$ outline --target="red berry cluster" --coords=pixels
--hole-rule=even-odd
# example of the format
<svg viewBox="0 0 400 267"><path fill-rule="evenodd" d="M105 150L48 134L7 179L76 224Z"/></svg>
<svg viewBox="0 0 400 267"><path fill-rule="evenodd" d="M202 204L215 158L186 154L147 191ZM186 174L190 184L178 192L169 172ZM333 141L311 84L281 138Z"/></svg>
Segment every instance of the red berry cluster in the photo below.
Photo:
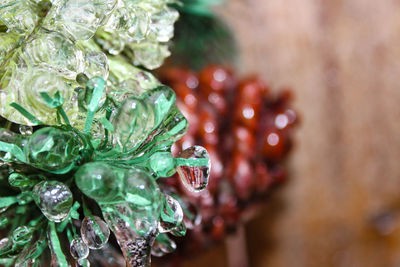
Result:
<svg viewBox="0 0 400 267"><path fill-rule="evenodd" d="M197 249L218 240L222 239L227 232L233 230L243 214L252 204L260 200L272 187L283 182L286 178L286 170L282 164L292 145L291 135L293 126L297 123L297 115L289 106L292 96L290 90L282 90L276 95L272 95L268 87L257 76L239 80L230 69L219 66L212 65L205 68L197 74L186 69L176 68L170 68L162 71L160 75L162 82L173 88L176 92L178 106L190 123L187 134L173 147L173 153L177 154L182 150L193 145L203 145L208 151L211 158L211 172L208 189L196 195L186 191L173 179L164 179L168 184L173 186L187 197L188 201L197 206L202 217L202 223L189 233L190 247Z"/></svg>

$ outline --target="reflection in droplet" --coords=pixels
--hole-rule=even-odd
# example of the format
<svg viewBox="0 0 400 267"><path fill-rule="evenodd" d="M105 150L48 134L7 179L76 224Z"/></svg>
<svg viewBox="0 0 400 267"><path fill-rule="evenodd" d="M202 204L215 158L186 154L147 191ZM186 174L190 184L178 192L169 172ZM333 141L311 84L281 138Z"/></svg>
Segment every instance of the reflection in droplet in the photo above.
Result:
<svg viewBox="0 0 400 267"><path fill-rule="evenodd" d="M199 192L205 189L208 183L210 172L210 164L209 155L206 149L200 146L194 146L186 149L178 155L177 161L184 159L187 161L183 164L178 164L177 171L181 180L185 186L189 191L195 192ZM202 160L206 161L206 164L199 164L200 166L191 165L186 163L193 163L195 164L197 160Z"/></svg>

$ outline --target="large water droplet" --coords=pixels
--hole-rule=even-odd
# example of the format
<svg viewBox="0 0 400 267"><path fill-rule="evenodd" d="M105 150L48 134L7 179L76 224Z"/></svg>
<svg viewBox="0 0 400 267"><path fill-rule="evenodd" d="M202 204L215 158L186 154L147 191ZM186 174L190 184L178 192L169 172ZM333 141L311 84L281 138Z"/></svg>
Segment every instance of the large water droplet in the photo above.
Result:
<svg viewBox="0 0 400 267"><path fill-rule="evenodd" d="M150 105L143 100L138 99L134 97L130 97L123 102L117 111L110 119L114 127L113 142L125 151L132 151L150 134L154 126L155 115L151 105Z"/></svg>
<svg viewBox="0 0 400 267"><path fill-rule="evenodd" d="M69 167L73 166L74 162L79 154L79 150L82 145L77 137L71 132L67 132L57 128L51 127L47 127L38 130L29 137L29 141L25 147L25 153L27 158L31 164L38 168L51 171L57 171L60 173L69 171Z"/></svg>
<svg viewBox="0 0 400 267"><path fill-rule="evenodd" d="M108 240L110 233L110 231L106 223L97 216L87 216L82 220L81 231L81 235L84 242L92 249L100 249L104 247Z"/></svg>
<svg viewBox="0 0 400 267"><path fill-rule="evenodd" d="M51 221L56 222L60 222L67 218L73 202L73 197L71 192L69 188L64 184L60 182L56 181L44 181L37 184L33 189L33 198L36 204L41 210L44 215Z"/></svg>
<svg viewBox="0 0 400 267"><path fill-rule="evenodd" d="M160 197L161 195L157 184L154 179L141 169L131 169L126 172L124 184L123 184L125 200L127 203L129 208L125 209L126 214L125 215L132 219L136 231L141 234L145 234L157 226L158 219L160 215L161 205Z"/></svg>
<svg viewBox="0 0 400 267"><path fill-rule="evenodd" d="M104 202L113 201L117 199L120 191L121 180L119 175L119 169L111 166L105 163L99 162L92 162L81 166L75 175L75 180L78 187L84 194L91 198L99 202Z"/></svg>
<svg viewBox="0 0 400 267"><path fill-rule="evenodd" d="M200 146L193 146L186 149L178 155L177 160L178 165L177 169L180 179L188 190L192 192L199 192L205 189L208 183L210 172L210 162L209 155L206 149ZM198 164L199 166L195 166Z"/></svg>
<svg viewBox="0 0 400 267"><path fill-rule="evenodd" d="M183 218L183 211L178 201L172 197L168 195L165 195L165 198L163 202L163 208L161 212L159 227L158 228L161 233L169 232L170 231L176 227L182 222Z"/></svg>
<svg viewBox="0 0 400 267"><path fill-rule="evenodd" d="M77 260L81 260L87 258L89 254L89 248L87 245L81 238L77 237L73 239L70 244L70 252L73 258Z"/></svg>

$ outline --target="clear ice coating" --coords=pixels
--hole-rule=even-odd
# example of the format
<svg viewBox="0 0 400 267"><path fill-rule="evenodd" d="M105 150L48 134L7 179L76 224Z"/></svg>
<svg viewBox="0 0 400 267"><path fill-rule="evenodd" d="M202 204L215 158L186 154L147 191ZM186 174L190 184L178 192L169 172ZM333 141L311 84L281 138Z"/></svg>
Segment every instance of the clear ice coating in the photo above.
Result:
<svg viewBox="0 0 400 267"><path fill-rule="evenodd" d="M0 168L0 177L5 176L9 184L23 192L7 200L18 201L18 214L22 214L33 199L49 222L39 215L26 226L13 227L8 238L0 240L0 259L19 253L12 262L16 266L40 266L40 255L46 247L50 248L51 266L68 266L69 254L66 258L62 248L66 239L62 229L70 229L69 218L75 224L81 210L74 205L70 186L78 203L82 194L91 199L87 208L96 201L106 222L93 215L86 216L81 223L81 238L74 231L70 246L70 253L79 266L89 266L89 249L100 249L92 252L103 251L112 229L121 248L128 266L149 266L152 243L161 255L176 249L176 244L164 234L159 235L159 231L181 236L186 232L182 208L176 199L161 193L154 178L172 176L178 164L180 171L197 166L200 172L187 179L195 191L200 191L208 179L208 155L198 152L174 159L169 151L172 143L182 137L187 128L187 121L176 106L174 92L169 88L161 85L157 79L142 68L153 69L159 67L169 54L167 42L173 37L173 25L179 14L169 6L170 0L2 0L0 4L0 116L20 125L19 134L0 128L0 165L18 167L5 174ZM10 226L5 215L0 221L0 227ZM15 205L3 208L4 214L14 212ZM34 232L43 225L47 225L47 231ZM85 209L84 215L96 212ZM85 125L93 119L93 125ZM103 95L98 89L104 87ZM99 102L92 104L93 98ZM87 128L92 129L89 136Z"/></svg>
<svg viewBox="0 0 400 267"><path fill-rule="evenodd" d="M33 198L36 204L40 209L45 216L51 221L59 223L68 217L70 210L72 206L73 200L72 194L69 188L64 184L60 182L56 181L43 181L34 186L33 191Z"/></svg>
<svg viewBox="0 0 400 267"><path fill-rule="evenodd" d="M160 214L160 207L161 195L158 186L152 177L144 171L140 169L126 169L123 180L123 184L121 192L125 199L119 203L100 203L101 210L106 221L114 233L126 259L127 266L150 266L150 259L151 247L157 234L157 227Z"/></svg>
<svg viewBox="0 0 400 267"><path fill-rule="evenodd" d="M170 196L171 195L164 194L163 203L163 207L161 213L158 229L160 233L164 233L169 232L180 225L182 223L183 217L183 212L182 208L177 200Z"/></svg>
<svg viewBox="0 0 400 267"><path fill-rule="evenodd" d="M112 207L108 206L102 206L103 215L105 219L110 226L114 233L125 258L127 267L150 267L151 259L151 248L157 235L157 231L153 228L144 234L138 234L131 225L135 223L131 221L126 222L124 218L127 215L132 214L132 210L125 204L120 205L116 205Z"/></svg>
<svg viewBox="0 0 400 267"><path fill-rule="evenodd" d="M82 220L81 231L81 235L83 240L87 245L91 249L100 249L104 247L108 240L110 234L110 230L105 222L100 218L96 216L87 216Z"/></svg>
<svg viewBox="0 0 400 267"><path fill-rule="evenodd" d="M194 146L186 149L180 153L176 159L178 163L177 169L180 179L187 189L192 192L199 192L205 189L208 183L210 172L210 162L209 155L206 149L200 146ZM196 162L200 162L198 160L206 161L201 166L197 166Z"/></svg>
<svg viewBox="0 0 400 267"><path fill-rule="evenodd" d="M56 8L52 8L46 18L44 27L49 30L53 31L64 32L68 34L68 36L75 40L87 40L94 36L97 29L103 24L105 20L115 7L118 0L61 0L59 5L56 6Z"/></svg>
<svg viewBox="0 0 400 267"><path fill-rule="evenodd" d="M76 237L71 241L70 246L70 252L73 258L77 260L81 260L87 258L89 254L89 248L87 244L79 237Z"/></svg>
<svg viewBox="0 0 400 267"><path fill-rule="evenodd" d="M32 1L16 0L2 0L0 8L0 18L2 22L6 25L9 30L15 31L19 33L27 32L31 32L37 24L39 17L35 10L36 5Z"/></svg>
<svg viewBox="0 0 400 267"><path fill-rule="evenodd" d="M90 78L97 76L107 79L109 75L115 78L121 78L121 68L111 63L112 57L107 57L106 52L115 55L124 52L129 58L130 69L141 71L130 63L152 69L159 67L170 54L167 43L173 36L173 25L178 18L178 11L168 7L169 0L149 1L111 0L50 0L46 1L32 0L2 0L0 6L0 80L0 115L15 123L29 125L34 123L8 106L15 102L47 125L58 125L56 112L47 106L42 100L40 93L45 92L52 96L58 90L64 100L64 108L73 125L79 128L83 127L83 117L77 103L77 98L74 90L79 86L75 78L80 73L84 73ZM124 95L127 90L133 92L137 89L131 87L132 84L141 84L140 78L133 74L124 79L109 79L107 85L118 95ZM122 60L127 64L127 59Z"/></svg>

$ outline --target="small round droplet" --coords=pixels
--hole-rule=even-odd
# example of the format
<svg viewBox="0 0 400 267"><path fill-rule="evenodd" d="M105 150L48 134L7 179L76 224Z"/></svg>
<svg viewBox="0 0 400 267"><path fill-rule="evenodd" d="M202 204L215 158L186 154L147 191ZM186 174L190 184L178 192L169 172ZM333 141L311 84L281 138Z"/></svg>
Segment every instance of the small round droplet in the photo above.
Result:
<svg viewBox="0 0 400 267"><path fill-rule="evenodd" d="M30 135L33 133L33 127L31 126L24 125L20 125L19 128L19 132L20 130L21 135L25 136Z"/></svg>
<svg viewBox="0 0 400 267"><path fill-rule="evenodd" d="M165 195L165 198L163 202L163 208L161 212L159 227L158 228L161 233L169 232L175 228L180 225L183 219L183 212L182 208L177 200L172 197L168 195Z"/></svg>
<svg viewBox="0 0 400 267"><path fill-rule="evenodd" d="M165 234L161 234L159 235L158 235L155 242L154 243L154 247L158 249L160 252L165 254L173 252L176 248L177 247L176 243Z"/></svg>
<svg viewBox="0 0 400 267"><path fill-rule="evenodd" d="M210 165L209 155L206 149L200 146L193 146L186 149L178 155L177 161L179 162L177 169L180 179L188 190L192 192L199 192L205 189L208 183L210 172ZM195 166L198 162L200 166ZM181 162L183 159L187 159L185 161ZM204 163L201 161L205 161Z"/></svg>
<svg viewBox="0 0 400 267"><path fill-rule="evenodd" d="M179 224L176 228L175 226L174 230L173 228L170 233L175 236L180 237L182 237L186 235L187 229L184 223Z"/></svg>
<svg viewBox="0 0 400 267"><path fill-rule="evenodd" d="M69 188L64 184L60 182L56 181L42 181L36 185L33 189L33 198L36 204L41 210L44 215L51 221L59 223L60 222L67 218L73 202L73 197L71 192Z"/></svg>
<svg viewBox="0 0 400 267"><path fill-rule="evenodd" d="M88 267L90 267L90 263L88 259L85 258L85 259L78 260L77 266Z"/></svg>
<svg viewBox="0 0 400 267"><path fill-rule="evenodd" d="M89 79L86 74L82 73L79 73L78 75L77 73L76 80L79 84L84 85L88 82Z"/></svg>
<svg viewBox="0 0 400 267"><path fill-rule="evenodd" d="M97 216L87 216L82 220L81 230L81 234L83 241L87 244L90 249L100 249L104 247L108 240L110 233L110 231L106 223Z"/></svg>
<svg viewBox="0 0 400 267"><path fill-rule="evenodd" d="M157 152L159 153L154 153L150 158L150 165L151 169L155 172L157 176L162 177L168 177L174 174L175 172L175 164L174 159L171 153L169 152Z"/></svg>
<svg viewBox="0 0 400 267"><path fill-rule="evenodd" d="M199 212L199 207L191 203L187 200L185 201L184 201L181 203L185 206L181 207L185 210L184 215L183 222L188 229L193 229L201 223L202 219L202 215L200 211Z"/></svg>
<svg viewBox="0 0 400 267"><path fill-rule="evenodd" d="M165 254L161 249L159 244L156 240L153 244L152 248L151 249L151 255L155 257L163 257Z"/></svg>
<svg viewBox="0 0 400 267"><path fill-rule="evenodd" d="M89 248L86 244L81 238L77 237L72 240L70 244L70 252L73 258L77 260L81 260L87 258L89 254Z"/></svg>
<svg viewBox="0 0 400 267"><path fill-rule="evenodd" d="M8 181L11 186L16 187L21 189L25 189L34 186L37 181L33 180L35 179L30 179L30 178L20 173L15 173L17 172L10 174L8 178Z"/></svg>
<svg viewBox="0 0 400 267"><path fill-rule="evenodd" d="M26 226L20 226L13 231L13 239L14 243L19 245L23 245L27 243L31 240L33 232L31 228L29 228Z"/></svg>

